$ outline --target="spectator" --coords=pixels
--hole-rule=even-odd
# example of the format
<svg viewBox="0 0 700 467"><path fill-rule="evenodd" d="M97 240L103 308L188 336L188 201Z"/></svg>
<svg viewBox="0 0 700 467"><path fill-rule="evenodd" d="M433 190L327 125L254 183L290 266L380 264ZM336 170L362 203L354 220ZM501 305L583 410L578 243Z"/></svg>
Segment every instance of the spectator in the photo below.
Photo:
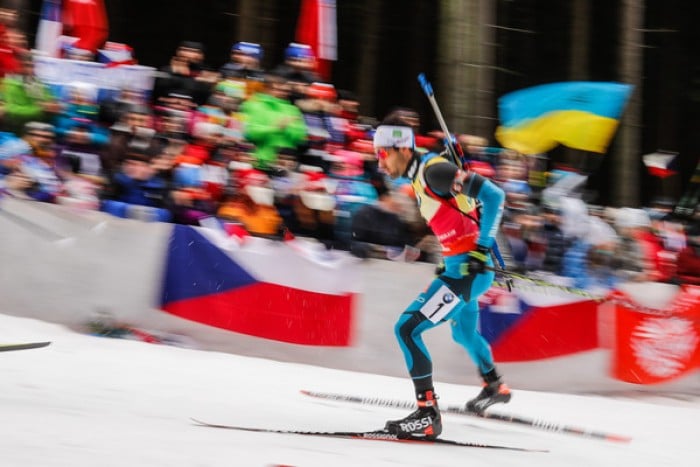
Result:
<svg viewBox="0 0 700 467"><path fill-rule="evenodd" d="M60 104L52 94L47 85L38 80L34 73L34 65L32 57L28 51L20 55L20 68L17 74L9 75L4 78L2 86L2 98L4 102L4 126L6 130L20 135L26 123L36 121L49 122L60 110Z"/></svg>
<svg viewBox="0 0 700 467"><path fill-rule="evenodd" d="M59 197L58 202L86 209L99 209L99 193L107 182L101 164L101 153L103 148L94 141L91 124L80 121L65 129L63 141L58 150L56 160L57 169L60 176L64 181L64 193Z"/></svg>
<svg viewBox="0 0 700 467"><path fill-rule="evenodd" d="M0 79L9 74L17 73L20 68L20 61L18 56L21 51L26 49L26 47L21 47L15 39L18 32L16 28L17 18L16 10L3 8L0 11Z"/></svg>
<svg viewBox="0 0 700 467"><path fill-rule="evenodd" d="M109 142L103 154L102 166L109 180L121 168L121 163L129 152L136 152L150 156L156 155L162 152L167 143L165 139L156 137L153 118L150 108L144 105L135 104L130 106L124 113L119 121L110 128L110 137Z"/></svg>
<svg viewBox="0 0 700 467"><path fill-rule="evenodd" d="M170 93L177 93L191 96L198 105L204 103L208 99L211 89L211 84L204 61L204 47L200 42L184 41L177 48L168 65L161 68L154 83L153 98L155 103L159 103L163 97L167 97Z"/></svg>
<svg viewBox="0 0 700 467"><path fill-rule="evenodd" d="M285 51L284 62L278 65L273 71L273 73L284 78L289 83L291 88L290 100L295 103L297 99L303 98L307 95L306 88L313 83L322 81L321 77L316 71L316 59L310 46L305 44L295 43L290 43Z"/></svg>
<svg viewBox="0 0 700 467"><path fill-rule="evenodd" d="M248 42L237 42L231 47L230 61L219 70L223 79L239 79L244 81L263 82L265 73L261 65L264 53L263 49L260 44ZM248 96L254 93L257 89L250 89Z"/></svg>
<svg viewBox="0 0 700 467"><path fill-rule="evenodd" d="M217 206L203 179L203 171L202 166L186 163L174 164L170 196L172 203L170 207L176 223L191 225L198 225L201 219L207 217L211 217L216 211Z"/></svg>
<svg viewBox="0 0 700 467"><path fill-rule="evenodd" d="M119 121L124 113L133 105L144 105L148 103L142 91L128 87L118 90L116 94L112 93L99 101L99 109L98 118L99 122L108 127L113 125Z"/></svg>
<svg viewBox="0 0 700 467"><path fill-rule="evenodd" d="M45 202L55 202L57 195L64 189L56 168L55 131L52 125L40 122L30 122L25 125L23 140L28 144L19 150L17 158L5 180L6 188L13 192L27 198Z"/></svg>
<svg viewBox="0 0 700 467"><path fill-rule="evenodd" d="M328 186L330 185L324 173L316 170L303 173L305 177L299 188L298 196L293 199L294 226L288 226L292 232L307 236L313 237L321 241L328 247L332 246L335 242L334 229L335 222L334 211L336 201L333 195L329 193Z"/></svg>
<svg viewBox="0 0 700 467"><path fill-rule="evenodd" d="M307 93L306 97L298 99L294 104L301 109L307 127L309 147L316 149L329 151L333 148L339 148L343 146L344 140L344 128L337 129L333 124L331 117L339 112L339 108L336 99L336 93L333 85L321 83L314 83L307 87Z"/></svg>
<svg viewBox="0 0 700 467"><path fill-rule="evenodd" d="M246 139L255 145L254 160L254 167L263 171L271 169L275 165L279 151L284 149L296 151L306 140L307 130L301 111L288 100L290 89L289 85L284 78L269 73L266 77L264 90L256 94L240 106L244 121L244 135Z"/></svg>
<svg viewBox="0 0 700 467"><path fill-rule="evenodd" d="M647 213L643 209L622 208L617 211L615 225L620 236L624 250L619 252L618 259L622 262L621 266L625 279L635 281L665 281L671 278L662 273L661 262L661 253L663 249L660 239L654 235L651 229L651 221Z"/></svg>
<svg viewBox="0 0 700 467"><path fill-rule="evenodd" d="M191 95L175 92L171 92L166 96L161 98L158 105L154 106L155 115L154 122L154 128L160 132L164 132L163 127L165 118L177 118L183 125L183 130L187 133L191 132L194 124L196 104L193 100Z"/></svg>
<svg viewBox="0 0 700 467"><path fill-rule="evenodd" d="M98 123L99 107L97 103L97 88L87 83L75 82L67 86L68 98L63 110L56 120L56 128L59 139L63 140L68 132L75 127L79 127L88 131L83 133L87 135L91 138L87 142L96 146L103 146L107 144L109 139L108 131Z"/></svg>
<svg viewBox="0 0 700 467"><path fill-rule="evenodd" d="M222 202L217 212L217 216L225 220L240 222L250 234L259 236L276 237L281 234L282 219L274 205L274 192L270 186L270 180L266 174L252 168L239 171L236 175L238 182L238 190L227 199Z"/></svg>
<svg viewBox="0 0 700 467"><path fill-rule="evenodd" d="M176 161L178 163L185 163L201 165L210 160L212 154L217 148L220 143L223 136L223 127L216 123L212 123L204 121L199 121L194 127L192 134L192 142L186 145Z"/></svg>
<svg viewBox="0 0 700 467"><path fill-rule="evenodd" d="M545 246L544 258L542 265L542 270L556 274L561 274L563 258L567 249L571 246L571 239L566 237L561 227L561 213L557 207L544 205L542 215L543 225L542 223Z"/></svg>
<svg viewBox="0 0 700 467"><path fill-rule="evenodd" d="M154 221L167 222L172 219L172 215L166 208L168 197L168 185L155 168L151 165L149 155L132 150L127 153L120 165L119 169L112 179L108 190L105 194L107 198L102 201L101 210L118 217L136 219L144 221Z"/></svg>
<svg viewBox="0 0 700 467"><path fill-rule="evenodd" d="M677 279L682 283L686 283L694 285L700 285L700 222L696 221L687 231L687 246L679 252L677 263Z"/></svg>
<svg viewBox="0 0 700 467"><path fill-rule="evenodd" d="M588 215L586 205L579 199L565 198L561 200L562 218L562 229L565 235L570 236L574 238L572 245L565 253L562 265L562 275L571 278L574 287L588 290L594 292L601 292L611 290L619 281L614 268L614 255L617 242L617 236L614 230L606 223L600 219Z"/></svg>
<svg viewBox="0 0 700 467"><path fill-rule="evenodd" d="M363 206L375 203L378 197L376 190L371 184L363 179L363 159L361 154L345 150L338 150L334 155L334 161L331 166L330 177L335 182L334 194L336 199L335 214L335 231L336 247L347 250L351 248L352 241L352 219L356 212Z"/></svg>

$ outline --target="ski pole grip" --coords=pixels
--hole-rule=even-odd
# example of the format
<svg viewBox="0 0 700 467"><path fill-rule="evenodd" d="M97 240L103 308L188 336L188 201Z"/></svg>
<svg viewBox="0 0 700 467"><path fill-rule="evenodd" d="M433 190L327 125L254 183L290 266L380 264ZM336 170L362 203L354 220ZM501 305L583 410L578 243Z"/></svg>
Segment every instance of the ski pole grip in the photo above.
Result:
<svg viewBox="0 0 700 467"><path fill-rule="evenodd" d="M433 95L433 91L432 87L430 83L426 78L424 73L420 73L418 76L418 80L425 94L429 96Z"/></svg>

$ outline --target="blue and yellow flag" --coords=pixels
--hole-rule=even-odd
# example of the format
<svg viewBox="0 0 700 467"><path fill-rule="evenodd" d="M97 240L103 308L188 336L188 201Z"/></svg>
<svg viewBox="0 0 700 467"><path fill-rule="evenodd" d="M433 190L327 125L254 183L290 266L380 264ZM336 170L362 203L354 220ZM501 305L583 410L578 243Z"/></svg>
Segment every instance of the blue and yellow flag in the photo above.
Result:
<svg viewBox="0 0 700 467"><path fill-rule="evenodd" d="M501 124L497 130L495 136L502 146L526 154L537 154L546 152L561 144L572 148L601 153L606 152L609 143L616 130L624 107L633 89L631 85L612 82L563 82L537 86L510 93L499 99L499 113Z"/></svg>

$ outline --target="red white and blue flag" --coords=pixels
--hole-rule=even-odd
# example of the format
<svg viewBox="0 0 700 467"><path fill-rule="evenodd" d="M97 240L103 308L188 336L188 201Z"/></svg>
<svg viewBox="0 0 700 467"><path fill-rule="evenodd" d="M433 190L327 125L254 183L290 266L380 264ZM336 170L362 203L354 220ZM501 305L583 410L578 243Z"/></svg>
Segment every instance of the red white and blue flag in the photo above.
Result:
<svg viewBox="0 0 700 467"><path fill-rule="evenodd" d="M537 360L563 356L592 350L598 348L597 301L586 300L564 293L558 295L549 290L528 290L518 289L517 294L494 287L481 298L480 331L490 344L496 361L504 362L517 362Z"/></svg>
<svg viewBox="0 0 700 467"><path fill-rule="evenodd" d="M42 5L36 38L35 46L36 50L40 51L46 55L52 57L58 57L60 54L60 43L59 38L62 34L63 29L62 16L61 0L44 0Z"/></svg>
<svg viewBox="0 0 700 467"><path fill-rule="evenodd" d="M324 79L330 80L331 72L331 62L337 60L337 33L336 0L303 0L301 5L300 14L297 25L295 41L299 43L306 44L311 47L318 62L318 71Z"/></svg>
<svg viewBox="0 0 700 467"><path fill-rule="evenodd" d="M660 178L666 178L677 173L675 166L675 162L678 154L670 152L654 152L643 156L643 161L650 175Z"/></svg>
<svg viewBox="0 0 700 467"><path fill-rule="evenodd" d="M265 246L256 253L229 252L214 243L213 230L196 229L188 226L174 225L170 237L165 265L159 308L176 316L219 328L280 341L308 345L345 346L350 345L355 294L347 291L349 268L336 269L322 266L323 257L314 262L311 256L302 254L285 244L261 243Z"/></svg>
<svg viewBox="0 0 700 467"><path fill-rule="evenodd" d="M74 48L89 51L94 54L105 44L108 34L108 22L107 15L103 0L44 0L42 4L41 15L38 27L35 48L50 57L61 57L62 47L68 44Z"/></svg>

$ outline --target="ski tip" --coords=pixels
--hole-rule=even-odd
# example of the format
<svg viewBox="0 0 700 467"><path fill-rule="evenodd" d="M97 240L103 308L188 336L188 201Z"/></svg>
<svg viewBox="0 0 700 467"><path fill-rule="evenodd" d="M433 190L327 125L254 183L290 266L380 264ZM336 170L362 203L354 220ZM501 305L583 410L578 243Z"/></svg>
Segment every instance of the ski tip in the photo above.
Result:
<svg viewBox="0 0 700 467"><path fill-rule="evenodd" d="M8 344L0 344L0 352L7 351L12 351L34 349L46 347L52 343L51 341L42 341L40 342L31 342Z"/></svg>
<svg viewBox="0 0 700 467"><path fill-rule="evenodd" d="M622 443L630 443L632 440L632 438L628 436L613 434L608 434L604 437L606 441Z"/></svg>

